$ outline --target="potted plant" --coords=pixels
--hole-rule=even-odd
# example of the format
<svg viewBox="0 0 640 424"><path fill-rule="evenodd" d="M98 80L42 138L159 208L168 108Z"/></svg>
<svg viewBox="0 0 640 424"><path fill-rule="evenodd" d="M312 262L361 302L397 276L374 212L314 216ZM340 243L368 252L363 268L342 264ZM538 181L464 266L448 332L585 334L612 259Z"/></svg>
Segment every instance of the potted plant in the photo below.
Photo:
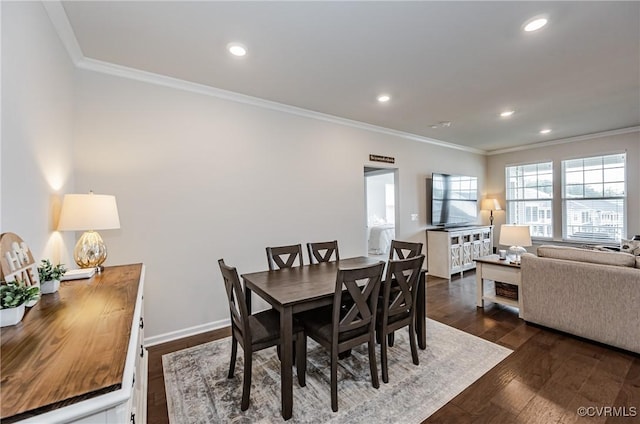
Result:
<svg viewBox="0 0 640 424"><path fill-rule="evenodd" d="M39 294L39 289L35 286L28 286L22 281L3 283L0 286L0 327L3 327L17 324L23 318L25 311L25 304L28 302L38 298Z"/></svg>
<svg viewBox="0 0 640 424"><path fill-rule="evenodd" d="M38 268L41 290L42 294L48 294L56 292L60 285L60 279L67 271L63 264L59 264L54 267L48 259L43 259L40 266Z"/></svg>

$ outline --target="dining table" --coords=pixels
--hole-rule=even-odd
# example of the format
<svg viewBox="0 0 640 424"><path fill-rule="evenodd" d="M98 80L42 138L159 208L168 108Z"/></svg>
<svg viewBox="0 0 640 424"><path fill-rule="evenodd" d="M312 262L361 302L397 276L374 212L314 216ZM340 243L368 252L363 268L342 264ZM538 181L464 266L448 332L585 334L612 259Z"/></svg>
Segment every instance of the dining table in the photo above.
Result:
<svg viewBox="0 0 640 424"><path fill-rule="evenodd" d="M343 259L337 261L266 271L242 274L248 310L251 314L251 297L253 291L280 313L281 357L281 409L283 418L287 420L292 417L293 405L293 314L332 304L338 269L349 269L370 266L380 262L380 258L363 256ZM425 319L426 307L425 280L426 270L422 269L418 280L416 314L416 330L419 347L424 350L426 346L426 324Z"/></svg>

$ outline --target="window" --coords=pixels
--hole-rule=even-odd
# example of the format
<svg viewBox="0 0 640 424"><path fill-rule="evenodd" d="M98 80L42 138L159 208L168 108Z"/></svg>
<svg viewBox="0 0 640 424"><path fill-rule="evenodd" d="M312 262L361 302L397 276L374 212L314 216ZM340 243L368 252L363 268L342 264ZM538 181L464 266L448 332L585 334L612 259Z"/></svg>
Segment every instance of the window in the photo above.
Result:
<svg viewBox="0 0 640 424"><path fill-rule="evenodd" d="M563 203L563 238L570 240L616 242L620 240L625 232L625 205L626 201L625 172L626 153L569 160L562 161L563 183L562 191Z"/></svg>
<svg viewBox="0 0 640 424"><path fill-rule="evenodd" d="M552 230L553 175L552 162L540 163L506 167L506 222L512 224L531 225L531 237L546 238L552 238Z"/></svg>

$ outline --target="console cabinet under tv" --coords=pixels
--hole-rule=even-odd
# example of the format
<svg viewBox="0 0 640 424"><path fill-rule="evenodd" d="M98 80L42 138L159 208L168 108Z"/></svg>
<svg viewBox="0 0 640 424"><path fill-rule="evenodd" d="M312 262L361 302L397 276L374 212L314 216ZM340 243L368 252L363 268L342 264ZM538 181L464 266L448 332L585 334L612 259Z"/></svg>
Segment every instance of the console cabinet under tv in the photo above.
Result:
<svg viewBox="0 0 640 424"><path fill-rule="evenodd" d="M470 227L463 227L427 230L427 258L429 274L435 276L448 279L454 274L458 273L462 276L465 270L475 269L475 258L489 255L493 253L493 226L474 226Z"/></svg>

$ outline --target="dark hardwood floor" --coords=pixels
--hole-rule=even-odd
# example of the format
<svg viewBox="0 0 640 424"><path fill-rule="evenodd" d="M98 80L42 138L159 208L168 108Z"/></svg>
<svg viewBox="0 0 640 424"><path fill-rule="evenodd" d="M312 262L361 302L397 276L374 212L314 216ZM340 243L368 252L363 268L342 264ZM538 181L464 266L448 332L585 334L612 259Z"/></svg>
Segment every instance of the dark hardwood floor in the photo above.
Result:
<svg viewBox="0 0 640 424"><path fill-rule="evenodd" d="M429 418L424 423L582 423L640 423L640 356L543 328L527 324L518 318L516 309L488 303L484 310L475 307L475 272L468 272L463 278L443 279L429 276L427 283L427 317L512 349L513 353ZM209 332L149 348L148 422L154 424L168 423L167 410L161 359L163 354L229 336L228 329ZM581 407L589 408L590 415L599 411L594 408L612 407L611 411L600 409L600 416L580 417L577 410Z"/></svg>

